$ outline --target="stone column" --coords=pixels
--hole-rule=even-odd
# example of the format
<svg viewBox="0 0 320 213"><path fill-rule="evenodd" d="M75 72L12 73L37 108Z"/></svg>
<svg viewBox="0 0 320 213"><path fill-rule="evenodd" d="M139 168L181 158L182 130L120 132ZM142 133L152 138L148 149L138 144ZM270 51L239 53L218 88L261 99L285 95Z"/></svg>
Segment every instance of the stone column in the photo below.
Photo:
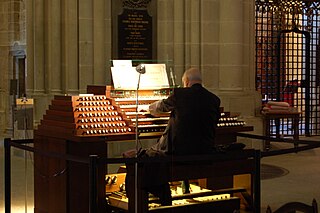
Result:
<svg viewBox="0 0 320 213"><path fill-rule="evenodd" d="M220 59L219 52L220 26L220 18L219 1L207 0L202 0L201 3L201 23L199 24L201 27L201 60L200 64L203 76L203 82L206 88L212 91L217 91L219 84L219 61Z"/></svg>
<svg viewBox="0 0 320 213"><path fill-rule="evenodd" d="M186 69L187 69L191 66L198 66L200 65L202 60L201 57L201 36L202 34L201 29L202 31L201 24L201 8L202 0L189 0L187 5L186 8L186 44L187 48L186 55Z"/></svg>
<svg viewBox="0 0 320 213"><path fill-rule="evenodd" d="M60 1L44 1L45 19L44 27L45 31L45 81L46 92L50 94L61 94L62 90L61 83L62 78L61 73L61 50L62 46L61 33L61 6Z"/></svg>
<svg viewBox="0 0 320 213"><path fill-rule="evenodd" d="M105 56L104 40L106 39L105 34L106 33L105 28L105 4L106 4L105 0L96 0L94 1L93 2L93 80L95 84L101 85L105 84L106 80L106 71L107 73L106 66L105 66L108 62ZM110 72L110 70L107 71Z"/></svg>
<svg viewBox="0 0 320 213"><path fill-rule="evenodd" d="M37 124L43 116L54 94L60 94L62 91L61 58L61 8L60 1L29 0L31 1L26 1L27 15L27 81L28 93L34 100L34 114L35 124Z"/></svg>
<svg viewBox="0 0 320 213"><path fill-rule="evenodd" d="M226 111L235 112L239 112L243 120L245 120L248 125L252 125L256 134L262 134L262 123L259 114L259 110L261 107L261 96L255 89L255 71L254 67L255 61L254 57L255 53L254 43L255 39L255 31L254 4L254 0L220 0L220 23L219 72L219 94ZM258 140L257 142L251 144L252 147L260 148L261 146ZM250 140L246 140L248 143Z"/></svg>
<svg viewBox="0 0 320 213"><path fill-rule="evenodd" d="M243 47L244 49L243 40L243 0L221 0L220 3L220 50L219 54L220 58L219 62L220 70L220 74L219 87L220 91L243 91L243 78L246 76L243 76Z"/></svg>
<svg viewBox="0 0 320 213"><path fill-rule="evenodd" d="M1 0L0 3L0 18L1 22L0 29L0 81L2 82L0 85L0 136L4 136L5 131L6 127L11 127L10 118L8 115L10 111L9 101L10 97L8 92L9 88L8 80L10 63L9 58L9 49L10 51L9 42L9 13L10 15L9 8L10 2ZM11 112L10 115L11 117Z"/></svg>
<svg viewBox="0 0 320 213"><path fill-rule="evenodd" d="M167 62L167 69L171 69L172 73L174 71L173 56L173 39L174 31L169 29L174 29L174 20L173 18L174 14L173 10L173 5L174 1L162 0L158 0L157 8L158 20L158 34L157 38L158 38L157 50L158 60L162 60Z"/></svg>
<svg viewBox="0 0 320 213"><path fill-rule="evenodd" d="M106 73L106 79L104 79L106 84L109 85L111 85L111 65L110 60L112 60L112 13L112 0L105 0L104 7L104 13L105 11L104 18L104 26L103 31L105 32L103 41L104 55L104 60L105 64L104 65Z"/></svg>
<svg viewBox="0 0 320 213"><path fill-rule="evenodd" d="M78 14L79 22L79 50L78 55L79 53L79 85L80 93L86 93L86 86L93 83L93 54L93 1L79 1L79 16Z"/></svg>
<svg viewBox="0 0 320 213"><path fill-rule="evenodd" d="M42 96L46 93L45 78L45 49L46 45L45 40L45 30L44 26L45 20L45 6L43 0L33 0L32 3L33 3L32 8L33 6L32 22L28 24L34 25L32 26L33 36L33 43L29 43L27 40L28 45L28 49L27 58L29 54L33 54L33 61L27 59L28 63L33 63L33 69L28 71L33 72L33 91L34 95L38 95ZM29 51L29 46L32 51L34 52ZM28 30L27 34L30 31Z"/></svg>
<svg viewBox="0 0 320 213"><path fill-rule="evenodd" d="M177 77L177 83L181 85L181 77L185 69L185 59L186 49L185 44L186 40L185 35L185 19L186 1L184 0L174 0L173 3L173 28L171 29L173 32L173 58L175 65L175 73Z"/></svg>
<svg viewBox="0 0 320 213"><path fill-rule="evenodd" d="M35 10L34 0L28 0L30 1L26 1L26 23L28 23L26 26L26 35L27 51L27 61L28 61L26 65L27 69L27 94L33 94L35 85L34 82L35 78L34 74L35 68L36 67L34 62L35 52L34 41L35 43L35 28L33 15L34 15Z"/></svg>
<svg viewBox="0 0 320 213"><path fill-rule="evenodd" d="M234 0L220 0L220 33L219 60L219 93L222 95L225 106L228 110L241 113L246 116L255 116L255 111L259 101L259 97L254 87L254 45L254 1Z"/></svg>
<svg viewBox="0 0 320 213"><path fill-rule="evenodd" d="M176 77L176 84L181 84L181 76L185 68L185 50L186 52L185 43L185 26L186 28L185 20L186 6L187 4L185 0L158 0L157 8L158 7L157 15L158 13L158 42L157 46L158 50L157 54L158 56L158 60L167 62L167 64Z"/></svg>
<svg viewBox="0 0 320 213"><path fill-rule="evenodd" d="M14 64L13 55L17 55L25 52L26 32L26 20L25 18L26 14L25 1L9 0L0 0L0 18L1 22L0 29L0 79L1 83L0 86L0 137L10 137L13 130L13 116L12 111L17 95L11 94L11 79L17 78L17 73L14 72ZM17 67L21 68L23 65L18 63L17 62ZM17 89L12 88L12 92ZM21 93L25 91L21 89Z"/></svg>
<svg viewBox="0 0 320 213"><path fill-rule="evenodd" d="M61 63L62 87L62 92L68 94L78 94L79 92L78 59L78 9L78 0L70 0L66 1L61 1L62 29L62 37L61 35L62 43L62 59Z"/></svg>

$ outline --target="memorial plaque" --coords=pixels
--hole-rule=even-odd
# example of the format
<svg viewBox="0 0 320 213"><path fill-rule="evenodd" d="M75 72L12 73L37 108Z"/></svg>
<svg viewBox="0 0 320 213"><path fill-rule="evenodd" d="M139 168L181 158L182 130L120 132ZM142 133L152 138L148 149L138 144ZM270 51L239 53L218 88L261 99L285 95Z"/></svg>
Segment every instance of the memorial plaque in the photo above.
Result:
<svg viewBox="0 0 320 213"><path fill-rule="evenodd" d="M124 9L122 14L118 16L118 57L121 59L149 60L153 59L153 52L152 48L153 42L153 34L152 17L148 13L147 9Z"/></svg>

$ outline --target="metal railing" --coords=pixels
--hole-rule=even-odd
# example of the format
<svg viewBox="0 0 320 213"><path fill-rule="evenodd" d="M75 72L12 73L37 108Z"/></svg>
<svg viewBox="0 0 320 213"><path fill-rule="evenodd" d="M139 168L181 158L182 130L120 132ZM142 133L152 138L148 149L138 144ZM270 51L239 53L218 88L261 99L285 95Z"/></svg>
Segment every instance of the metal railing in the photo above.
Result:
<svg viewBox="0 0 320 213"><path fill-rule="evenodd" d="M236 159L237 156L220 155L205 155L183 156L178 156L172 157L172 156L157 158L106 158L102 158L96 155L91 155L87 157L81 157L53 152L45 152L29 146L28 145L33 143L33 139L19 140L12 140L8 138L4 140L5 154L5 213L11 213L11 146L19 149L49 157L50 157L87 164L89 168L89 213L94 213L98 212L98 200L97 187L99 187L97 183L97 176L99 165L104 164L128 164L158 162L177 162L175 163L190 161L194 162L208 160L212 161L217 160L225 160ZM243 133L237 133L237 137L242 137L261 140L268 140L271 142L275 142L292 143L294 148L290 148L278 150L271 150L263 152L259 151L259 155L256 156L259 165L262 157L266 157L303 151L320 147L320 142L308 140L297 140L281 138L275 138ZM254 187L258 188L258 193L254 203L255 211L258 212L260 207L260 183L256 183ZM260 172L260 168L257 164L258 169Z"/></svg>

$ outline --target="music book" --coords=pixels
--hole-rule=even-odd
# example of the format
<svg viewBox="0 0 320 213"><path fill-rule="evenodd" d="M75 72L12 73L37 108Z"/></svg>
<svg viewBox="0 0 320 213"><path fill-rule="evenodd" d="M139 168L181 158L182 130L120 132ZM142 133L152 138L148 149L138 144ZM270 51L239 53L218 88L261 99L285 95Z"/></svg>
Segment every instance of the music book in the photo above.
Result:
<svg viewBox="0 0 320 213"><path fill-rule="evenodd" d="M118 59L116 63L112 63L115 65L111 68L112 80L113 78L114 89L119 89L128 90L137 89L138 84L139 74L136 70L136 67L132 67L128 61L120 64ZM139 89L152 89L167 88L169 87L169 83L165 64L144 64L146 72L140 76L140 82Z"/></svg>

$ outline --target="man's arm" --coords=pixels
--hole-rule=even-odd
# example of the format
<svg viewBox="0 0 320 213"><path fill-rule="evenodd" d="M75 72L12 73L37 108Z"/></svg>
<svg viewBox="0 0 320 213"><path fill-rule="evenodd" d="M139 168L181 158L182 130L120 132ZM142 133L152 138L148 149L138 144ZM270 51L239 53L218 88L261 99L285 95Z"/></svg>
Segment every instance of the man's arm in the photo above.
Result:
<svg viewBox="0 0 320 213"><path fill-rule="evenodd" d="M151 115L156 116L160 114L165 112L169 112L173 110L174 108L174 97L172 96L170 96L166 99L160 100L153 103L149 105L149 110L151 114Z"/></svg>

